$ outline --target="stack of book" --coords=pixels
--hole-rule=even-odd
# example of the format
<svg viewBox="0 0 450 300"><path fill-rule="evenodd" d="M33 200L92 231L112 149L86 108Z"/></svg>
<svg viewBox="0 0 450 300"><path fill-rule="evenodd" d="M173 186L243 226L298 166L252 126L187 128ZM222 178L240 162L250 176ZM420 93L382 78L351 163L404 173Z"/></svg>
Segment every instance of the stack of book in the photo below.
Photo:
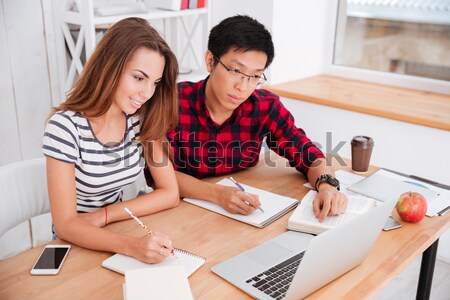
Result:
<svg viewBox="0 0 450 300"><path fill-rule="evenodd" d="M206 4L206 0L145 0L147 7L152 7L170 10L180 10L189 9L204 8Z"/></svg>
<svg viewBox="0 0 450 300"><path fill-rule="evenodd" d="M118 3L94 3L94 11L95 15L103 17L108 16L127 14L131 14L148 13L148 8L156 8L176 11L188 9L204 8L206 4L206 0L145 0L145 2L136 2L126 1Z"/></svg>
<svg viewBox="0 0 450 300"><path fill-rule="evenodd" d="M143 2L126 2L122 3L94 3L94 14L101 17L117 15L125 14L129 14L148 13L147 8Z"/></svg>

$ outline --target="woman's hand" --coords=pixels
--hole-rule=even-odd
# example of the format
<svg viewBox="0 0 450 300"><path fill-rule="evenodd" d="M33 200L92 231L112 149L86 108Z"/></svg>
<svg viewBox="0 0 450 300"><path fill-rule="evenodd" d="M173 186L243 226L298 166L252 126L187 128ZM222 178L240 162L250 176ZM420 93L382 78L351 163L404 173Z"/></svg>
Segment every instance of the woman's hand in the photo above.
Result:
<svg viewBox="0 0 450 300"><path fill-rule="evenodd" d="M136 238L136 242L131 245L131 251L130 255L136 258L141 261L148 263L158 263L164 260L167 256L171 255L173 249L172 242L166 235L156 232L152 235L146 235L140 238Z"/></svg>

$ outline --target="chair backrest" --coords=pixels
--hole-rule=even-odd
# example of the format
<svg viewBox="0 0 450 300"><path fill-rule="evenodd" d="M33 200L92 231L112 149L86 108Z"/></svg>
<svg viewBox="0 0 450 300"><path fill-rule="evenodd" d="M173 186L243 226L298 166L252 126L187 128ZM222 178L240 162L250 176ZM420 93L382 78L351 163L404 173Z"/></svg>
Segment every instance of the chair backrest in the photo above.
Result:
<svg viewBox="0 0 450 300"><path fill-rule="evenodd" d="M1 206L0 213L0 260L14 255L44 242L50 241L52 236L51 229L51 219L47 187L45 157L36 159L27 160L14 163L0 167L0 202Z"/></svg>

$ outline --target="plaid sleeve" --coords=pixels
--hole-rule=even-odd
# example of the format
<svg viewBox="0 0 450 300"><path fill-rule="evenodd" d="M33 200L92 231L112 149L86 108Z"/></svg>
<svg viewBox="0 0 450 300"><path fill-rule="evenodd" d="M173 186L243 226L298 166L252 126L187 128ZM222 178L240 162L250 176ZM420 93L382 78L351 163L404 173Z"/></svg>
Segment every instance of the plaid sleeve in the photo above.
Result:
<svg viewBox="0 0 450 300"><path fill-rule="evenodd" d="M278 154L288 159L290 165L295 168L306 176L310 166L316 159L325 157L321 150L315 146L311 140L306 135L303 129L296 127L294 117L283 105L277 96L273 101L270 110L269 108L268 118L266 125L269 133L267 137L267 143L270 149L275 151Z"/></svg>

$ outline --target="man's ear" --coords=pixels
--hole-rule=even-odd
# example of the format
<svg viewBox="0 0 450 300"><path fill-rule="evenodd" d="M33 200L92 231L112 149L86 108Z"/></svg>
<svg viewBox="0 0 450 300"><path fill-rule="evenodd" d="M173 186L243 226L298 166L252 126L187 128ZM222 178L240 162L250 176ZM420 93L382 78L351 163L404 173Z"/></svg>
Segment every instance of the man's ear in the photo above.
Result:
<svg viewBox="0 0 450 300"><path fill-rule="evenodd" d="M208 72L211 73L213 69L214 65L214 56L211 51L207 50L205 54L205 64Z"/></svg>

